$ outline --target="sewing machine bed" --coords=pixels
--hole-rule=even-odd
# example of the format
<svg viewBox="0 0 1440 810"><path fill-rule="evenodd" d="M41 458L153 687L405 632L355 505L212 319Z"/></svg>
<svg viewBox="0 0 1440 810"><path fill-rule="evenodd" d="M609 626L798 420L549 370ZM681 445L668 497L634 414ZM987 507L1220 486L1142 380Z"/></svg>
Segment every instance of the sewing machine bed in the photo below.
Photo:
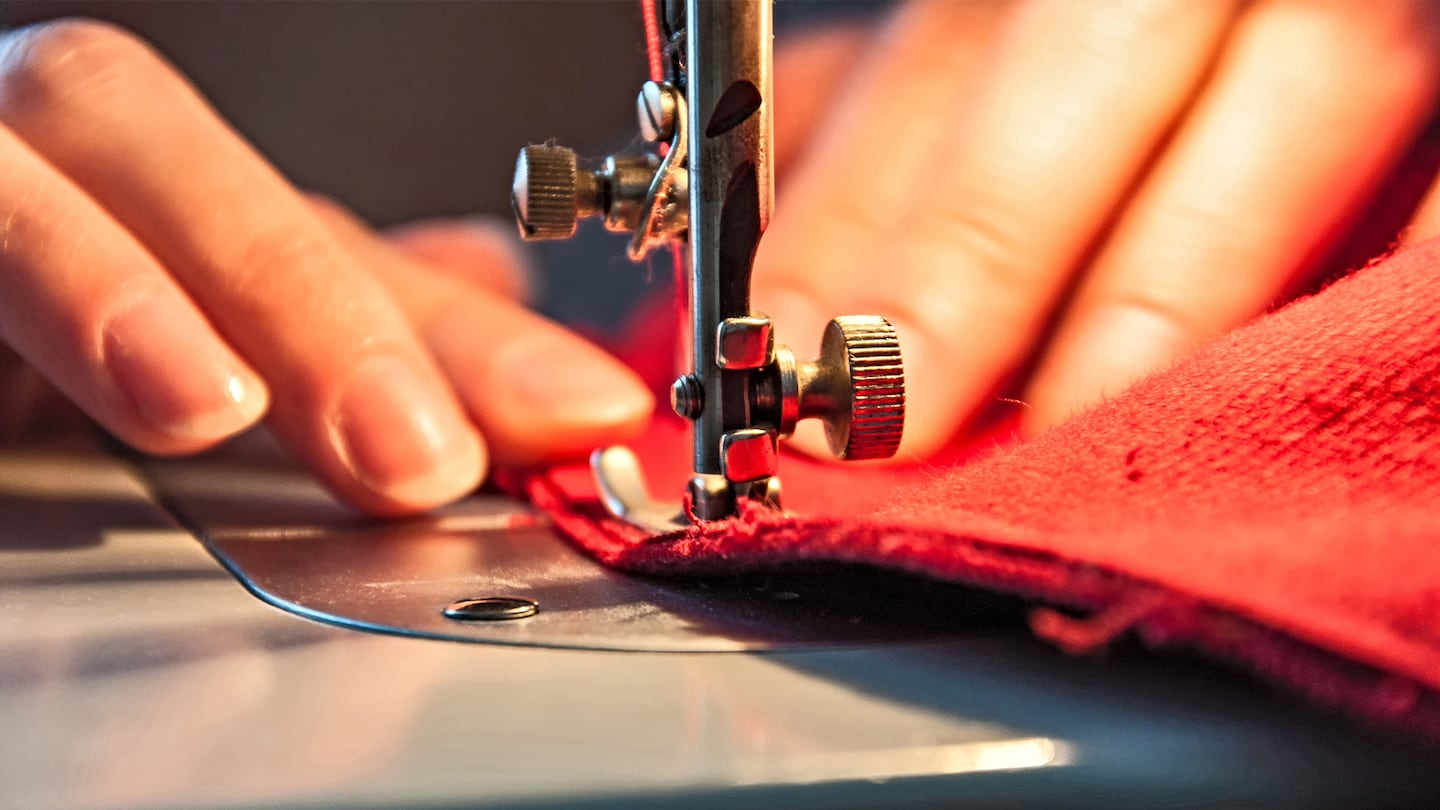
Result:
<svg viewBox="0 0 1440 810"><path fill-rule="evenodd" d="M366 592L350 602L384 606L397 590L413 595L445 571L436 599L465 584L524 592L534 583L490 578L496 560L476 548L543 546L552 540L522 505L483 495L456 508L443 528L459 540L434 547L435 519L379 528L343 514L296 470L231 454L154 466L85 443L0 451L0 719L0 807L646 807L650 806L975 807L1434 807L1440 790L1434 752L1404 739L1373 735L1206 662L1122 648L1101 659L1074 659L1031 639L1009 605L994 605L980 618L935 621L948 602L891 605L890 621L930 629L900 638L774 637L723 617L741 608L720 598L703 633L694 629L706 597L691 583L688 600L654 607L657 584L618 585L579 556L568 563L570 591L550 583L541 602L557 613L594 610L572 628L669 611L673 631L719 649L727 636L772 649L729 652L580 650L586 638L628 638L623 627L600 627L544 647L404 637L300 617L249 593L181 522L207 513L211 533L260 545L281 538L331 545L325 563L301 574ZM349 541L389 555L409 585L365 580L368 563L341 553ZM804 602L805 573L753 589ZM406 535L439 556L418 567ZM646 610L624 609L627 597L646 602ZM217 533L227 492L233 508Z"/></svg>

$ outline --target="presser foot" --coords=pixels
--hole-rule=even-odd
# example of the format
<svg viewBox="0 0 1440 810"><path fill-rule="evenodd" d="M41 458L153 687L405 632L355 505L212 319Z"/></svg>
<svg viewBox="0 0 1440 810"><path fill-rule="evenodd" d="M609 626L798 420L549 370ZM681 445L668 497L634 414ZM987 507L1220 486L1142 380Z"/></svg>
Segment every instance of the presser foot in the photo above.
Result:
<svg viewBox="0 0 1440 810"><path fill-rule="evenodd" d="M693 524L682 505L657 500L650 493L638 457L627 447L615 446L595 451L590 458L590 464L604 507L615 517L654 535L670 534ZM781 510L781 488L779 478L772 476L737 490L720 476L696 475L690 484L692 507L698 519L706 519L694 506L704 504L713 506L713 498L728 497L731 502L722 510L706 509L723 518L734 513L734 498L749 498L777 511ZM719 479L714 482L701 479Z"/></svg>
<svg viewBox="0 0 1440 810"><path fill-rule="evenodd" d="M590 458L590 465L603 504L613 516L655 535L671 533L686 528L690 523L681 505L657 500L650 494L638 457L628 447L614 446L594 451Z"/></svg>

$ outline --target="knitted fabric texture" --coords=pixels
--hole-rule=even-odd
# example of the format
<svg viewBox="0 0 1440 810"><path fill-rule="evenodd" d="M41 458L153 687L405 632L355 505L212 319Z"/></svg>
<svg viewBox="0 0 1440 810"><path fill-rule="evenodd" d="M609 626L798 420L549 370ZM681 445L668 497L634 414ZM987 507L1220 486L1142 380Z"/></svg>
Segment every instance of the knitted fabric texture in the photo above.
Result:
<svg viewBox="0 0 1440 810"><path fill-rule="evenodd" d="M1031 615L1035 632L1074 652L1092 650L1129 631L1151 645L1195 648L1369 720L1440 738L1440 359L1440 240L1395 254L1212 344L1118 396L1027 442L923 465L846 467L787 456L782 466L788 515L751 507L739 516L654 539L603 514L586 471L561 467L530 476L520 484L561 530L609 566L654 574L720 574L808 559L865 563L1012 593L1089 614L1080 620L1042 606ZM636 448L654 482L684 480L689 456L685 426L662 419Z"/></svg>

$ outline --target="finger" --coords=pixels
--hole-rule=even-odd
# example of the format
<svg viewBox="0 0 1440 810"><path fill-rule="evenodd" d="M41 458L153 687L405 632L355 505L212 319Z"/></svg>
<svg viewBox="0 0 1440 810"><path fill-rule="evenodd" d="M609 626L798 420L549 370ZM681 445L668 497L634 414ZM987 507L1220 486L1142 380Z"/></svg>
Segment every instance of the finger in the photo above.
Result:
<svg viewBox="0 0 1440 810"><path fill-rule="evenodd" d="M963 418L976 411L1030 352L1070 277L1207 72L1234 14L1233 3L1178 0L1138 3L1122 0L1082 3L1038 0L1024 4L1009 27L968 125L940 146L956 156L929 181L943 192L912 207L913 221L893 259L901 282L877 290L878 308L898 313L910 328L907 365L920 366L913 388L915 443L937 445L948 439Z"/></svg>
<svg viewBox="0 0 1440 810"><path fill-rule="evenodd" d="M860 253L865 273L834 271L828 246L811 274L790 271L785 281L805 299L824 302L826 309L876 312L896 319L906 357L908 400L905 448L925 453L939 447L1027 354L1075 267L1207 71L1233 14L1234 3L1184 0L1077 2L1036 0L1019 6L987 64L985 81L967 106L927 113L940 93L913 100L908 115L943 115L940 137L931 143L886 142L889 153L918 150L895 178L882 150L854 156L879 178L873 184L899 184L883 240L858 245L854 238L835 240L846 253ZM872 130L887 131L888 117L869 115ZM871 212L866 185L866 194L847 193ZM874 272L888 267L884 283L875 283Z"/></svg>
<svg viewBox="0 0 1440 810"><path fill-rule="evenodd" d="M848 80L822 125L814 128L790 179L781 189L776 216L758 250L755 279L756 308L771 315L781 338L802 354L815 348L827 320L837 314L867 314L855 291L874 284L875 266L869 257L905 230L909 201L917 194L916 179L933 169L944 130L952 124L952 106L967 99L978 84L989 41L1011 3L971 3L924 0L904 5L861 59L863 66ZM825 447L823 439L807 435L808 423L803 423L795 444L810 449ZM914 446L913 418L907 428L906 446ZM892 315L890 310L878 309L873 314Z"/></svg>
<svg viewBox="0 0 1440 810"><path fill-rule="evenodd" d="M475 423L481 427L496 463L519 466L581 457L598 446L635 437L647 423L654 406L648 390L634 372L583 339L494 292L435 270L378 238L349 213L334 205L323 208L328 227L391 288L454 386Z"/></svg>
<svg viewBox="0 0 1440 810"><path fill-rule="evenodd" d="M488 218L434 219L410 223L387 231L385 237L391 244L437 270L509 299L528 300L533 293L531 268L515 234L514 223L504 223Z"/></svg>
<svg viewBox="0 0 1440 810"><path fill-rule="evenodd" d="M125 442L151 452L169 454L201 450L255 423L267 409L267 387L229 347L148 252L84 194L11 133L0 126L0 223L0 340L12 347L97 421Z"/></svg>
<svg viewBox="0 0 1440 810"><path fill-rule="evenodd" d="M782 181L816 133L816 128L849 78L853 67L871 39L868 27L854 24L843 24L808 30L783 40L775 53L773 69L774 127L774 168Z"/></svg>
<svg viewBox="0 0 1440 810"><path fill-rule="evenodd" d="M480 440L440 374L383 287L350 257L302 198L211 111L194 91L142 43L110 27L92 23L63 22L21 30L4 40L0 117L82 187L143 242L205 311L219 331L269 382L275 407L269 424L289 447L347 501L376 512L405 512L437 505L469 491L479 479L484 461Z"/></svg>
<svg viewBox="0 0 1440 810"><path fill-rule="evenodd" d="M1402 235L1402 244L1413 244L1440 236L1440 177L1430 187L1409 226Z"/></svg>
<svg viewBox="0 0 1440 810"><path fill-rule="evenodd" d="M1270 305L1295 278L1323 257L1407 150L1432 111L1440 81L1440 51L1435 4L1404 0L1363 4L1280 1L1253 6L1237 26L1212 83L1130 205L1080 290L1035 379L1029 397L1031 427L1043 427L1104 394L1113 393L1197 342L1238 325Z"/></svg>

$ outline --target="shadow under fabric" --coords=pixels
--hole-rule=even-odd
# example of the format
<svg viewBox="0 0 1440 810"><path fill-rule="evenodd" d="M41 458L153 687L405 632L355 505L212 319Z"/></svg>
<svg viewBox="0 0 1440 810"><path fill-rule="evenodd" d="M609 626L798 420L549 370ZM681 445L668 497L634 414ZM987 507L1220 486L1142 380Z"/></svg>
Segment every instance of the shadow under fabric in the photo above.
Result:
<svg viewBox="0 0 1440 810"><path fill-rule="evenodd" d="M558 528L605 564L658 575L722 574L805 560L847 561L891 568L1024 596L1086 616L1079 619L1044 606L1031 613L1034 632L1073 652L1091 651L1130 631L1149 645L1187 647L1241 667L1362 719L1440 740L1440 239L1396 253L1213 343L1116 397L1031 440L911 466L847 467L790 456L782 466L788 515L753 507L737 517L652 539L605 514L585 468L565 467L510 476L510 483L551 515ZM685 424L659 416L651 431L635 446L657 488L688 476L689 440ZM668 371L671 346L639 336L631 343L646 366Z"/></svg>

